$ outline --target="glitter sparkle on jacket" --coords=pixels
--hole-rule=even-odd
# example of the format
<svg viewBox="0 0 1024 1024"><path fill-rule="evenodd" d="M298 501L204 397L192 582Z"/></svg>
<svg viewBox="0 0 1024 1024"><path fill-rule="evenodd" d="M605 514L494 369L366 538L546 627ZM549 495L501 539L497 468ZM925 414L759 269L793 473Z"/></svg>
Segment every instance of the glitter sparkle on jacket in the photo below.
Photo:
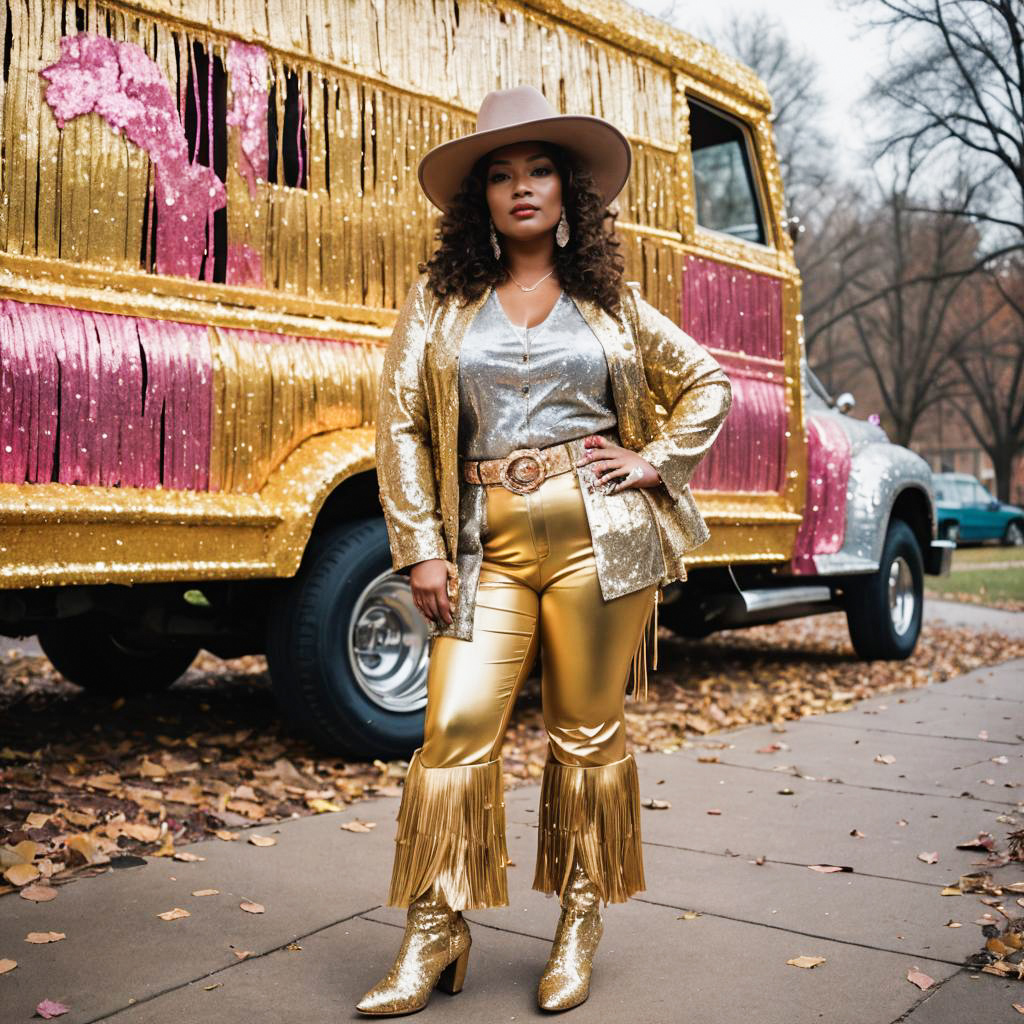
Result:
<svg viewBox="0 0 1024 1024"><path fill-rule="evenodd" d="M683 554L705 542L710 534L690 491L689 481L719 432L731 404L731 384L716 360L682 329L644 300L631 282L623 288L619 315L612 316L593 300L572 298L604 349L616 406L618 443L638 453L658 471L663 482L654 488L631 488L611 495L583 489L603 598L609 600L656 582L663 585L686 577ZM459 567L460 592L452 624L431 625L431 634L471 639L480 549L474 523L479 521L480 487L460 479L458 354L464 334L493 289L468 302L453 296L437 299L422 273L408 292L386 351L381 377L376 424L376 463L380 494L395 572L427 558L449 559ZM569 443L574 455L582 452L582 438Z"/></svg>

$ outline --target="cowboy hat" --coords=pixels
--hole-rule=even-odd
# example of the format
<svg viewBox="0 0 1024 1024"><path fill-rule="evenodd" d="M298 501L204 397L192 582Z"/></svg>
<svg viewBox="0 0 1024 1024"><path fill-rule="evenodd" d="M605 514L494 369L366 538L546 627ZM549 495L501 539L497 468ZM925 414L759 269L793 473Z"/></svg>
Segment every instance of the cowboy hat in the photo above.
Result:
<svg viewBox="0 0 1024 1024"><path fill-rule="evenodd" d="M631 165L631 147L625 136L608 121L593 115L559 115L541 92L532 86L490 91L484 98L478 112L475 132L431 148L418 164L418 179L428 199L443 212L450 205L477 160L494 149L520 141L545 141L559 145L576 157L590 172L606 204L611 203L625 185Z"/></svg>

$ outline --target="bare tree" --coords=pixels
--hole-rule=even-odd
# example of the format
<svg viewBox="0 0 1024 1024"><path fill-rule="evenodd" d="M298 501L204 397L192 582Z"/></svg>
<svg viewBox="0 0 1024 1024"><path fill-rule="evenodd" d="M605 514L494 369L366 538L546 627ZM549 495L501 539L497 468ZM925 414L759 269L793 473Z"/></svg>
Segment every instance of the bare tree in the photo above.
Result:
<svg viewBox="0 0 1024 1024"><path fill-rule="evenodd" d="M934 404L953 395L959 386L955 357L979 326L994 315L994 310L977 311L973 318L963 315L968 306L956 302L967 278L956 271L972 263L978 244L978 229L967 218L948 215L947 207L957 205L962 193L955 189L943 199L940 212L925 214L914 212L917 204L911 189L914 168L886 180L877 175L878 198L862 224L864 250L860 259L868 264L844 291L845 314L833 323L842 325L840 353L850 367L866 374L877 392L887 426L896 442L909 446L922 415Z"/></svg>
<svg viewBox="0 0 1024 1024"><path fill-rule="evenodd" d="M1024 247L1024 3L1020 0L845 0L844 7L864 14L869 24L889 31L891 57L888 72L873 84L888 127L876 150L878 158L899 150L911 153L914 160L941 174L956 166L975 183L962 208L945 212L974 219L992 240L989 260Z"/></svg>
<svg viewBox="0 0 1024 1024"><path fill-rule="evenodd" d="M1014 462L1024 453L1024 287L1024 265L1019 261L1007 261L1004 265L972 280L968 289L970 310L964 312L965 319L973 319L978 309L995 308L996 315L969 335L968 341L954 356L965 388L953 398L956 408L978 443L990 458L995 473L997 494L1001 501L1010 502Z"/></svg>

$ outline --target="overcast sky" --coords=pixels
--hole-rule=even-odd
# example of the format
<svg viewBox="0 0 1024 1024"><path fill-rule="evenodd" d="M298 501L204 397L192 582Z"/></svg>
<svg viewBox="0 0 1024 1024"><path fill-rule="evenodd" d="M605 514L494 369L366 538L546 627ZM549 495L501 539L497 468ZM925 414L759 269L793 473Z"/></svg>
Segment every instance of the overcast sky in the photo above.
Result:
<svg viewBox="0 0 1024 1024"><path fill-rule="evenodd" d="M797 44L811 52L822 66L822 83L833 122L833 134L841 145L859 140L860 128L856 120L856 100L869 86L871 72L877 74L882 67L884 37L861 29L852 15L839 10L831 0L776 0L772 4L762 0L719 0L711 6L704 0L675 0L675 25L701 38L707 38L707 28L716 29L725 23L734 11L741 15L767 9L783 26ZM670 0L630 0L635 6L652 14L661 15L671 6ZM689 11L693 12L692 22L686 18ZM853 154L843 153L848 160Z"/></svg>

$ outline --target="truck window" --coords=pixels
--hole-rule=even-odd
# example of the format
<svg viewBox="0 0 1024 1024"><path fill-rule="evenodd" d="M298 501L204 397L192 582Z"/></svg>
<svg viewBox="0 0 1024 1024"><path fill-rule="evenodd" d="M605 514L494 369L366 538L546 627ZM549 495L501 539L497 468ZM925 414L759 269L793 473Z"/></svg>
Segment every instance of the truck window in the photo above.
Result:
<svg viewBox="0 0 1024 1024"><path fill-rule="evenodd" d="M697 221L700 226L765 245L764 225L756 191L745 132L741 123L696 100L689 99L691 148L694 175Z"/></svg>

